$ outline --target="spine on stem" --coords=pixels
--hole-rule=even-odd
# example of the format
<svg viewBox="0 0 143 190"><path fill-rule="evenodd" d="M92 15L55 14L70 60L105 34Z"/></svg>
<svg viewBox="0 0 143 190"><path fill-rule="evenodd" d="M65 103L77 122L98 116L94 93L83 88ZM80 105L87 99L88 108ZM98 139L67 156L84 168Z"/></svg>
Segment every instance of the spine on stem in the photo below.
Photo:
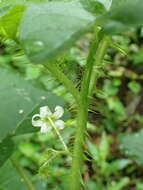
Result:
<svg viewBox="0 0 143 190"><path fill-rule="evenodd" d="M96 52L94 65L92 71L90 80L89 91L89 96L92 96L93 93L95 88L97 77L98 79L98 75L97 73L98 67L102 66L102 63L105 55L110 43L110 38L108 36L104 36L100 43L98 48Z"/></svg>
<svg viewBox="0 0 143 190"><path fill-rule="evenodd" d="M90 48L90 52L87 61L87 65L85 70L81 87L80 98L80 100L78 106L77 126L77 128L75 140L74 145L73 160L72 167L71 182L71 186L70 190L79 190L81 189L82 175L82 170L84 162L84 150L86 133L86 129L88 117L88 110L89 100L88 98L90 94L91 96L91 91L93 90L96 80L95 72L93 72L94 64L98 64L98 65L102 64L103 59L107 49L108 45L107 39L101 40L96 37L98 36L95 36L95 38L92 43ZM95 51L96 53L96 58L95 55Z"/></svg>

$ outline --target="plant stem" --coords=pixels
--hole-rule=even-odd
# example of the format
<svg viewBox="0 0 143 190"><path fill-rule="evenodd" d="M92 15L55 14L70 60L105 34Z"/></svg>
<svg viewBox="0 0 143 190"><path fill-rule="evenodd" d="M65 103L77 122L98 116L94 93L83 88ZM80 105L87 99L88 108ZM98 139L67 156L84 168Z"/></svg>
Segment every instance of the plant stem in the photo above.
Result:
<svg viewBox="0 0 143 190"><path fill-rule="evenodd" d="M72 166L71 185L71 190L79 190L81 186L81 180L82 167L84 159L84 155L83 153L85 142L85 137L87 120L88 112L88 92L90 80L90 76L91 74L94 61L94 56L99 40L97 36L95 36L95 38L91 44L89 55L87 59L87 65L85 70L81 87L80 97L80 101L78 105L77 127L76 135L74 145L73 161Z"/></svg>
<svg viewBox="0 0 143 190"><path fill-rule="evenodd" d="M48 64L44 66L51 72L51 74L61 82L73 96L78 103L79 99L79 92L74 85L71 80L69 80L65 74L61 71L59 67L54 64L50 65L51 64Z"/></svg>
<svg viewBox="0 0 143 190"><path fill-rule="evenodd" d="M98 48L96 52L96 56L94 66L92 70L90 81L92 82L90 82L89 91L89 96L92 96L93 93L95 88L96 81L98 77L98 67L102 66L102 63L108 47L109 47L110 39L108 36L104 36L100 43Z"/></svg>
<svg viewBox="0 0 143 190"><path fill-rule="evenodd" d="M14 167L16 168L20 175L23 179L29 190L36 190L36 189L29 178L27 177L23 169L17 162L17 161L12 158L10 158L11 161Z"/></svg>
<svg viewBox="0 0 143 190"><path fill-rule="evenodd" d="M50 117L48 119L51 125L55 131L60 140L63 145L66 152L69 152L68 148L65 143L63 139L58 130L53 122Z"/></svg>
<svg viewBox="0 0 143 190"><path fill-rule="evenodd" d="M81 87L80 98L80 100L78 106L78 112L77 123L78 127L77 128L74 146L73 160L72 167L71 186L70 190L80 190L81 188L81 182L82 168L84 160L84 150L86 133L86 129L88 117L88 112L89 98L88 100L89 95L90 85L91 79L93 84L95 82L94 77L95 75L93 71L94 63L95 62L99 65L102 63L103 53L104 52L105 54L105 49L107 49L105 45L107 42L106 43L102 40L100 45L100 39L95 36L95 38L92 43L90 49L89 55L87 61L87 65L85 70ZM98 53L96 55L96 60L97 58L96 62L95 60L95 56L96 48ZM98 43L100 48L97 49L98 45ZM103 47L104 45L104 49Z"/></svg>

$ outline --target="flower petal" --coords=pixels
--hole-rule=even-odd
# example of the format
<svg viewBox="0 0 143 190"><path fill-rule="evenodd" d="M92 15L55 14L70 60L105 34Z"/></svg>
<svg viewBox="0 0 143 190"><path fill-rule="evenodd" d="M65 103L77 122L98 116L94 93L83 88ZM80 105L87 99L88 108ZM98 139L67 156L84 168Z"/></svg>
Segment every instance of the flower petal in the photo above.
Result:
<svg viewBox="0 0 143 190"><path fill-rule="evenodd" d="M57 128L61 130L64 129L64 124L65 124L63 120L57 120L55 123L56 127L59 127Z"/></svg>
<svg viewBox="0 0 143 190"><path fill-rule="evenodd" d="M44 123L41 128L40 132L42 133L46 133L50 131L51 129L51 127L45 123Z"/></svg>
<svg viewBox="0 0 143 190"><path fill-rule="evenodd" d="M59 106L56 106L55 108L55 112L53 113L53 117L57 119L59 119L61 116L62 118L62 116L64 112L64 111L63 107Z"/></svg>
<svg viewBox="0 0 143 190"><path fill-rule="evenodd" d="M52 114L52 113L49 108L48 106L44 106L40 108L40 116L42 119L46 117L47 116L51 116Z"/></svg>
<svg viewBox="0 0 143 190"><path fill-rule="evenodd" d="M43 122L41 121L40 116L39 114L35 114L32 118L32 125L35 127L41 127ZM37 118L40 118L38 120L34 120Z"/></svg>

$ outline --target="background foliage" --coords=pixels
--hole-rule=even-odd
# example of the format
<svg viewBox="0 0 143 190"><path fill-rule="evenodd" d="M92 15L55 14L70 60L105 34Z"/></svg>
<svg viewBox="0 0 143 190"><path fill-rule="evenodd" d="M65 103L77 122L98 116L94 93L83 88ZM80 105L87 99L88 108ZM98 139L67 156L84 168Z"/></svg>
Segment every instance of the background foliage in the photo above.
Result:
<svg viewBox="0 0 143 190"><path fill-rule="evenodd" d="M23 43L24 48L30 55L30 61L19 45L13 40L8 39L11 37L16 39L17 35L17 26L25 8L23 5L19 5L8 11L10 6L9 1L3 1L0 7L7 6L5 10L0 12L1 15L5 15L0 21L5 23L3 28L1 28L0 49L0 105L1 115L0 113L1 126L6 125L7 127L0 131L0 168L0 190L18 189L23 190L27 188L8 159L11 154L16 159L25 170L26 174L31 178L37 189L63 190L68 188L68 175L70 172L71 159L63 154L60 150L62 146L52 133L47 134L32 133L34 129L31 125L31 116L38 112L39 106L47 104L52 110L57 104L65 106L66 112L64 120L66 121L66 129L62 131L62 135L68 145L72 149L76 121L73 119L76 113L76 106L72 96L69 93L60 83L56 81L50 73L46 71L42 65L33 64L32 61L43 61L47 55L51 61L52 56L57 56L55 64L59 66L67 76L76 82L76 86L80 87L81 76L85 66L89 46L89 42L92 37L92 33L85 34L70 50L64 52L61 56L57 57L60 51L66 48L77 39L81 28L83 28L93 21L93 17L86 12L84 18L75 21L72 17L63 20L63 14L59 19L59 23L61 22L67 26L70 18L76 35L71 39L65 44L57 38L45 39L45 27L41 29L45 44L40 44L38 31L38 27L35 23L39 17L38 12L34 11L38 7L40 12L38 5L28 8L25 18L25 23L21 24L20 39ZM114 3L112 7L113 11L106 18L106 12L105 7L100 8L104 14L105 20L114 20L114 22L105 24L104 30L108 33L114 33L112 46L108 49L108 53L105 57L103 66L98 71L100 76L89 111L88 136L87 144L86 163L84 170L85 190L143 190L142 172L143 168L143 152L142 148L143 142L143 133L142 129L143 119L143 92L142 88L143 82L142 66L143 60L143 28L139 26L142 21L140 15L143 7L140 8L134 23L128 25L136 24L138 28L130 30L123 35L119 35L118 32L126 29L126 22L120 15L125 14L125 10L128 17L134 6L134 2L130 9L117 9L114 12ZM54 32L58 28L52 27L48 34L52 36ZM58 12L60 7L55 7L51 4L51 10ZM70 25L64 37L66 40L70 34ZM31 35L28 34L32 21L34 27ZM50 42L51 52L43 51L43 48L47 49ZM94 12L88 5L84 5L89 12ZM17 13L14 19L11 15L15 12L15 8ZM35 14L34 18L28 19L30 14ZM75 14L79 13L78 7L75 8ZM44 24L50 16L50 12L45 19ZM59 29L57 36L64 32ZM36 39L36 44L33 44L32 38ZM54 21L54 16L53 19L48 27L50 27ZM123 23L117 27L117 22ZM27 43L32 49L27 49ZM127 0L125 5L128 6L129 1ZM57 40L59 47L55 47ZM16 20L16 22L12 22L11 18ZM12 137L16 134L21 136ZM13 26L16 30L12 30Z"/></svg>

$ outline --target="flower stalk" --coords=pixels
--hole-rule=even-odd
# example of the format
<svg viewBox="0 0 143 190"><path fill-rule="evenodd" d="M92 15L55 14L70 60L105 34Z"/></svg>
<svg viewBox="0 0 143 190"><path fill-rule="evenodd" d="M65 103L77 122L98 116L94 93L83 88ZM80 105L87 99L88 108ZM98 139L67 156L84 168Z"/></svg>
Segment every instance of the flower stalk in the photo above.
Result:
<svg viewBox="0 0 143 190"><path fill-rule="evenodd" d="M66 152L69 152L68 148L65 143L60 133L54 123L50 117L48 117L49 122L54 130L56 134L59 138L61 142L62 143L64 148Z"/></svg>

